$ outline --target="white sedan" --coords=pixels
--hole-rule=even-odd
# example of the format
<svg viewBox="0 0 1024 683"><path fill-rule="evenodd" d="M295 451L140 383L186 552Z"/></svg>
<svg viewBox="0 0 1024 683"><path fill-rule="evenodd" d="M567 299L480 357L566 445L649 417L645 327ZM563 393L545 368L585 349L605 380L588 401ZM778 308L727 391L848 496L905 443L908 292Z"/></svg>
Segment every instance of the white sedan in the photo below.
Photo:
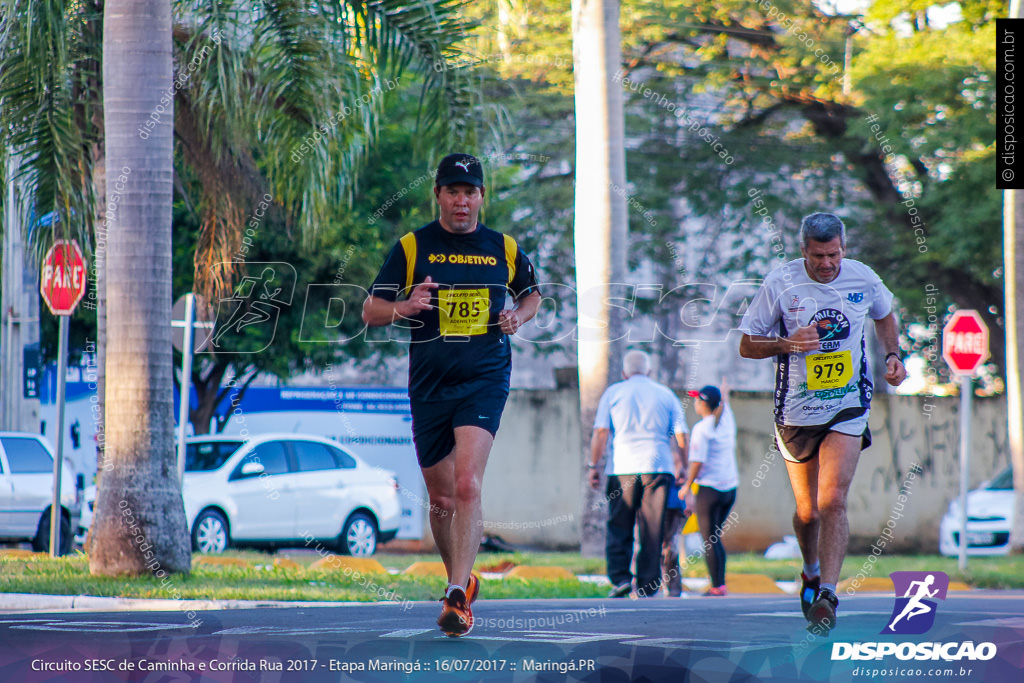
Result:
<svg viewBox="0 0 1024 683"><path fill-rule="evenodd" d="M320 437L291 434L267 434L245 438L234 436L208 436L188 438L183 496L194 550L205 553L220 553L230 546L303 547L329 546L344 554L371 556L379 544L389 541L397 534L401 513L396 476L391 472L370 466L334 442Z"/></svg>
<svg viewBox="0 0 1024 683"><path fill-rule="evenodd" d="M1010 532L1012 527L1014 494L1011 467L1007 467L989 482L985 482L977 489L967 492L967 555L1004 555L1010 552ZM954 556L959 554L960 520L960 507L959 498L954 498L940 523L939 542L941 555Z"/></svg>
<svg viewBox="0 0 1024 683"><path fill-rule="evenodd" d="M0 432L0 542L30 542L36 552L45 552L50 550L51 509L54 487L54 453L48 441L39 435L21 432ZM62 466L59 555L71 553L75 532L80 523L82 488L82 480L75 477L65 461Z"/></svg>

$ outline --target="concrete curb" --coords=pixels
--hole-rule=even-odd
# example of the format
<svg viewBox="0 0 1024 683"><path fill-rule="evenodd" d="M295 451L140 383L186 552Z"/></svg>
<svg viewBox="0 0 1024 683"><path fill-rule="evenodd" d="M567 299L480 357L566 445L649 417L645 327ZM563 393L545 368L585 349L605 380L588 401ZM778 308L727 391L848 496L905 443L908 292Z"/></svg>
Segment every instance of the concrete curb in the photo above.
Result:
<svg viewBox="0 0 1024 683"><path fill-rule="evenodd" d="M233 609L332 607L367 604L361 601L315 602L229 600L188 600L104 597L84 595L75 596L10 593L0 593L0 612L25 611L205 611ZM727 585L731 594L782 594L795 595L798 588L796 581L772 581L763 575L727 574ZM562 567L524 567L529 578L564 578L571 573ZM891 580L881 578L863 586L857 593L883 593L892 591ZM708 586L707 578L684 578L683 583L690 595L698 594ZM601 585L611 585L604 575L581 575L574 577L581 581ZM481 575L488 580L501 580L510 575L486 572ZM432 574L433 567L420 567L414 574ZM958 582L955 587L951 583L950 590L975 590ZM386 604L401 604L388 601L380 601Z"/></svg>
<svg viewBox="0 0 1024 683"><path fill-rule="evenodd" d="M73 596L4 593L0 595L0 611L206 611L230 609L249 609L295 607L332 607L367 604L359 601L327 602L252 601L242 600L186 600L102 597L83 595ZM392 602L381 601L387 604L400 604Z"/></svg>

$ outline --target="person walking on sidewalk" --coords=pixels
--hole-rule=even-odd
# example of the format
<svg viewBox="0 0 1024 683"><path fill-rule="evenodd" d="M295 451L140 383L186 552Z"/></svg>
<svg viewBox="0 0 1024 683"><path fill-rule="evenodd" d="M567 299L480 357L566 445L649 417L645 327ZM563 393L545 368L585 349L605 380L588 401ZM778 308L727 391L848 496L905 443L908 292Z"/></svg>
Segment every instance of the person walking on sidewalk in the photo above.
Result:
<svg viewBox="0 0 1024 683"><path fill-rule="evenodd" d="M649 355L641 351L632 349L623 358L623 381L611 385L601 397L595 419L589 464L591 486L596 489L599 484L598 465L610 440L611 456L606 467L609 508L606 547L607 571L613 587L609 597L626 597L634 589L631 565L634 543L634 526L639 530L639 547L636 559L636 594L641 597L653 597L661 586L661 562L664 516L669 485L674 478L678 462L684 461L688 432L680 401L671 390L648 377L651 368Z"/></svg>
<svg viewBox="0 0 1024 683"><path fill-rule="evenodd" d="M722 389L709 385L697 391L691 391L689 395L696 398L695 409L701 419L693 428L690 441L688 473L681 487L681 495L685 496L687 508L695 511L700 532L704 540L705 558L712 583L705 595L722 596L727 595L726 580L726 553L722 540L723 526L735 502L738 483L738 470L736 462L736 424L729 402L729 387L723 379ZM693 482L699 486L695 496L691 490Z"/></svg>

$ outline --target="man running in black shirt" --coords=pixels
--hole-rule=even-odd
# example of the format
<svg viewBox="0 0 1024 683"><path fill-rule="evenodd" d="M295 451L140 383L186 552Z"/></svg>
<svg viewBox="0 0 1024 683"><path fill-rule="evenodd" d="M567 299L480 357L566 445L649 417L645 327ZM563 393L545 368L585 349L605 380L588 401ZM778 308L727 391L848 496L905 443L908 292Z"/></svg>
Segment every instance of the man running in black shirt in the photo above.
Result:
<svg viewBox="0 0 1024 683"><path fill-rule="evenodd" d="M411 331L409 386L415 447L429 496L431 529L449 578L438 625L449 637L468 634L474 623L470 605L479 593L479 578L471 573L482 536L481 487L485 466L509 391L512 352L508 338L535 315L541 300L532 264L513 239L477 223L485 192L482 167L475 156L455 153L444 158L438 166L434 191L441 218L405 236L392 249L378 275L363 306L363 320L372 327L399 323ZM506 294L511 296L513 307L506 310Z"/></svg>

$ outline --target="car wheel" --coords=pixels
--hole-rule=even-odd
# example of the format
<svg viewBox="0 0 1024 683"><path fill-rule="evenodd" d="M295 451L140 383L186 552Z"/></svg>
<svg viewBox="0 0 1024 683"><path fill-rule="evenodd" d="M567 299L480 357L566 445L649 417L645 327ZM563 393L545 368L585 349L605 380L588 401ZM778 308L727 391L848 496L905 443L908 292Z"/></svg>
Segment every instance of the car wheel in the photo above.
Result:
<svg viewBox="0 0 1024 683"><path fill-rule="evenodd" d="M206 554L218 554L223 552L231 545L228 522L222 514L214 510L205 510L197 518L193 526L192 535L192 544L195 551Z"/></svg>
<svg viewBox="0 0 1024 683"><path fill-rule="evenodd" d="M39 523L36 536L32 542L33 550L37 552L50 552L51 514L48 509L42 516ZM61 515L60 524L59 555L66 555L70 553L74 542L74 538L71 532L70 524L67 518Z"/></svg>
<svg viewBox="0 0 1024 683"><path fill-rule="evenodd" d="M372 556L376 550L378 535L376 524L372 517L363 512L357 512L350 516L345 525L339 540L339 549L342 554L363 557Z"/></svg>

